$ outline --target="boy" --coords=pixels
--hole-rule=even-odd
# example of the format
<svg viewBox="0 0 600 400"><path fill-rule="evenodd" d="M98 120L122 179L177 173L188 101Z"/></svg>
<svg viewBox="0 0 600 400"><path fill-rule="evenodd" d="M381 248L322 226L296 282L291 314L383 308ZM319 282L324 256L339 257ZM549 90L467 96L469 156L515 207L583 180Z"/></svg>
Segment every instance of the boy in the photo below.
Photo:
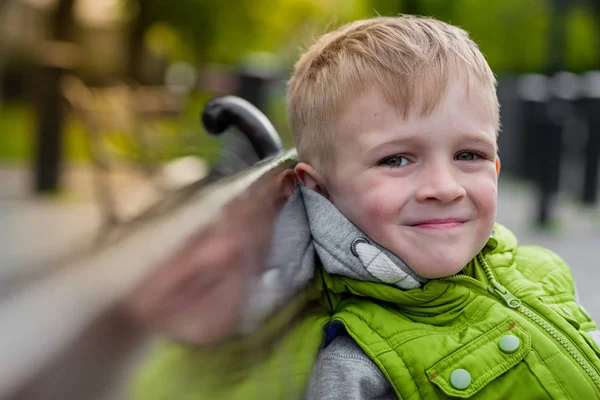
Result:
<svg viewBox="0 0 600 400"><path fill-rule="evenodd" d="M297 145L299 162L293 171L301 183L279 218L266 272L253 285L244 310L244 327L267 317L275 305L291 303L291 290L280 293L276 289L294 287L300 294L305 283L321 293L321 313L313 312L285 335L297 338L277 346L266 358L274 359L287 350L292 361L282 379L300 386L284 395L279 391L262 397L328 399L443 398L447 397L588 399L600 397L600 351L593 339L595 324L576 302L572 274L563 261L549 251L534 246L519 246L510 231L495 222L499 162L495 140L500 126L494 76L481 53L463 30L429 18L403 16L395 18L380 17L353 23L320 38L301 58L290 81L288 94L290 123ZM294 358L301 348L306 358L299 362ZM314 337L321 345L315 361ZM175 330L164 329L172 337L181 338ZM194 344L200 342L189 335L184 338ZM314 334L314 326L325 331ZM197 371L188 373L188 382Z"/></svg>

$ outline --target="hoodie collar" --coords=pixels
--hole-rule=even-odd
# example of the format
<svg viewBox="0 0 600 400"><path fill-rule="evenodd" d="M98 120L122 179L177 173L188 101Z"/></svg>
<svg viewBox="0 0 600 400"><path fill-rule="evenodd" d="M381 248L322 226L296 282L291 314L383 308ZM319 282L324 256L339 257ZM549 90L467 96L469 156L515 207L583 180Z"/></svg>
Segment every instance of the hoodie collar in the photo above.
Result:
<svg viewBox="0 0 600 400"><path fill-rule="evenodd" d="M313 246L321 261L325 270L330 274L341 275L361 281L384 283L389 284L401 289L412 289L422 286L427 280L419 276L413 271L397 256L375 242L350 221L326 198L312 190L300 185L298 191L302 197L312 238Z"/></svg>

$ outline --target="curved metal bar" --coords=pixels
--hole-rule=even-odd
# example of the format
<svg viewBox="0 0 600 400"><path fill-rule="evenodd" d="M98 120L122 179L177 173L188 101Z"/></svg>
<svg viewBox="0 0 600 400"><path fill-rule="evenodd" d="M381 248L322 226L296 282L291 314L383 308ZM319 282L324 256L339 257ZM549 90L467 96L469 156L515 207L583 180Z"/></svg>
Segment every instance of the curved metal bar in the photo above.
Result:
<svg viewBox="0 0 600 400"><path fill-rule="evenodd" d="M269 158L281 154L284 149L278 134L273 126L266 116L256 107L244 99L234 96L225 96L210 100L206 105L201 117L203 123L206 129L212 134L219 135L232 125L236 126L249 140L260 159Z"/></svg>

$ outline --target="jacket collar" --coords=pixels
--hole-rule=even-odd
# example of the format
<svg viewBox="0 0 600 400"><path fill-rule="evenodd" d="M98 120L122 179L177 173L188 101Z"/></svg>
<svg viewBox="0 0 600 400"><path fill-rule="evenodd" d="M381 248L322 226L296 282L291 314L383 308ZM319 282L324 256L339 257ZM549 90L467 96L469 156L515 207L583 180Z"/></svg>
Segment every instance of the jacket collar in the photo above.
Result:
<svg viewBox="0 0 600 400"><path fill-rule="evenodd" d="M326 198L304 186L300 186L299 191L302 196L314 248L322 263L325 270L329 273L348 277L363 281L391 284L402 289L409 289L419 287L427 281L419 276L413 271L397 256L371 239L350 221Z"/></svg>

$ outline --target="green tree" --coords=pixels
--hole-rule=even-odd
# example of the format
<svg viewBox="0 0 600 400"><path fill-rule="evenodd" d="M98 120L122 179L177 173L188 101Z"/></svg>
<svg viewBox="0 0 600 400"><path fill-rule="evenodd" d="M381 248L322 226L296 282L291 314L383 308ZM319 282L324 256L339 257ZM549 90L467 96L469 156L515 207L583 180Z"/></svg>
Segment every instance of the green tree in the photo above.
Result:
<svg viewBox="0 0 600 400"><path fill-rule="evenodd" d="M285 54L298 52L294 45L301 44L307 35L319 33L329 23L340 23L365 16L368 12L368 2L364 0L244 0L228 1L206 0L192 0L173 2L169 0L148 0L143 3L143 7L147 7L147 25L160 24L154 39L163 39L171 57L180 59L185 58L196 63L215 62L234 64L240 61L246 52L271 51Z"/></svg>
<svg viewBox="0 0 600 400"><path fill-rule="evenodd" d="M377 13L384 15L392 15L402 12L413 12L434 17L464 28L479 45L495 72L506 73L543 72L547 67L556 45L551 42L550 28L553 0L421 0L417 2L402 0L371 0L371 5ZM580 1L572 3L566 16L564 59L563 65L566 69L577 72L600 67L600 1Z"/></svg>
<svg viewBox="0 0 600 400"><path fill-rule="evenodd" d="M567 17L566 41L565 56L565 65L566 69L576 72L580 72L591 69L598 69L600 65L600 28L598 24L600 20L588 7L581 5L572 8ZM600 2L595 3L600 4Z"/></svg>

